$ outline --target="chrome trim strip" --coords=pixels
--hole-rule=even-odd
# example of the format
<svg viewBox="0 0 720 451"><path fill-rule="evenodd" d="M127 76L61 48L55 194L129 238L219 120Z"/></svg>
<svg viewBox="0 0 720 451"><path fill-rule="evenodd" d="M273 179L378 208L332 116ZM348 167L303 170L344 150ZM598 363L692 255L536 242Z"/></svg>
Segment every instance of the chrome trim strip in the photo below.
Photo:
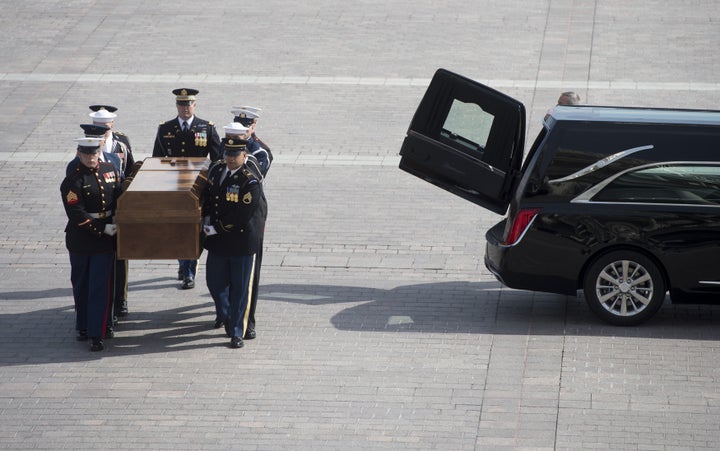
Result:
<svg viewBox="0 0 720 451"><path fill-rule="evenodd" d="M699 284L703 285L707 285L720 286L720 281L701 281L703 280L699 281Z"/></svg>
<svg viewBox="0 0 720 451"><path fill-rule="evenodd" d="M623 202L615 202L593 201L589 200L617 178L627 173L649 168L665 166L701 165L718 166L718 162L708 161L664 161L662 162L654 162L643 165L633 167L617 173L595 185L584 192L580 194L570 201L572 203L588 203L590 202L600 204L615 204L624 205L628 204L641 205L672 205L683 206L704 207L717 208L717 205L692 204L682 203L656 203L634 202L629 201Z"/></svg>
<svg viewBox="0 0 720 451"><path fill-rule="evenodd" d="M548 183L559 183L575 179L600 169L620 159L632 154L640 151L653 149L655 145L646 145L625 150L608 156L600 160L593 164L565 177L549 180Z"/></svg>
<svg viewBox="0 0 720 451"><path fill-rule="evenodd" d="M718 205L701 204L679 203L664 203L656 202L658 203L643 202L621 201L602 201L580 200L576 201L571 199L570 203L591 203L597 205L627 205L650 206L661 206L684 207L713 208L718 209L720 206Z"/></svg>

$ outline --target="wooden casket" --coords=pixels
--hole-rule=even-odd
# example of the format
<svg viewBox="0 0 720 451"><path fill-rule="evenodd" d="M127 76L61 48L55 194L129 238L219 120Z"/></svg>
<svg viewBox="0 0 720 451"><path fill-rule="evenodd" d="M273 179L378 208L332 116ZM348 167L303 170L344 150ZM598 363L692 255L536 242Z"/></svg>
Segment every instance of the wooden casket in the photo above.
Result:
<svg viewBox="0 0 720 451"><path fill-rule="evenodd" d="M117 227L117 251L119 259L198 259L202 250L200 239L201 231L201 212L200 197L207 181L207 170L209 166L209 160L205 158L146 158L122 195L118 198L115 216Z"/></svg>

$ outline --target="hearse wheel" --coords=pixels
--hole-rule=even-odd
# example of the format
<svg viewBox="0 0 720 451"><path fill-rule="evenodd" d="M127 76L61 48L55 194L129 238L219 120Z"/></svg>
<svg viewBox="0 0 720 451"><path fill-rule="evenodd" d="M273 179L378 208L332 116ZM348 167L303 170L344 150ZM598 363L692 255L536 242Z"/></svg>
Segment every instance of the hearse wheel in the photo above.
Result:
<svg viewBox="0 0 720 451"><path fill-rule="evenodd" d="M640 324L648 319L656 313L664 301L666 289L662 275L656 264L642 254L626 250L611 252L600 257L589 267L585 274L583 287L585 298L591 310L606 322L620 326L630 326Z"/></svg>

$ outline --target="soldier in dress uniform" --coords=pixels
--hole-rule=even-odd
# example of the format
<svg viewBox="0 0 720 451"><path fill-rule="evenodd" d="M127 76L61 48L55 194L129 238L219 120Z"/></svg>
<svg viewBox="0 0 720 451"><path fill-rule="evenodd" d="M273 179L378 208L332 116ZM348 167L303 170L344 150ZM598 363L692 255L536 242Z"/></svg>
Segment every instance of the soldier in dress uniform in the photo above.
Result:
<svg viewBox="0 0 720 451"><path fill-rule="evenodd" d="M85 138L76 139L80 163L64 179L60 187L62 201L68 218L66 229L66 246L69 252L71 267L71 280L75 304L77 340L86 340L91 337L90 351L101 351L104 347L103 339L112 317L112 283L115 252L115 241L116 227L113 216L117 198L121 192L120 172L110 163L100 161L102 138Z"/></svg>
<svg viewBox="0 0 720 451"><path fill-rule="evenodd" d="M225 327L232 348L243 348L243 338L247 329L248 304L251 297L252 282L256 258L265 224L262 208L264 201L261 191L262 175L248 165L247 140L226 137L224 141L225 159L210 167L206 186L203 192L203 230L206 236L203 247L208 250L206 273L207 285L216 307L217 318Z"/></svg>
<svg viewBox="0 0 720 451"><path fill-rule="evenodd" d="M133 169L135 165L135 161L129 139L125 134L114 129L117 108L110 105L90 105L89 108L92 112L88 114L92 119L94 125L101 125L109 128L105 135L105 142L103 146L103 153L117 155L120 159L121 165L120 172L123 180L132 176ZM114 317L124 317L128 315L127 293L128 291L128 273L129 265L127 260L116 260L114 286Z"/></svg>
<svg viewBox="0 0 720 451"><path fill-rule="evenodd" d="M176 97L177 117L161 124L158 128L153 150L152 157L209 157L212 162L221 159L220 139L213 123L195 116L197 89L180 88L172 91ZM190 289L195 287L194 279L197 269L197 260L179 260L178 280L182 280L181 289Z"/></svg>
<svg viewBox="0 0 720 451"><path fill-rule="evenodd" d="M158 129L153 150L153 157L209 157L212 162L221 158L220 149L220 139L213 123L195 116L196 100L198 90L186 88L172 90L176 97L177 117L161 124Z"/></svg>
<svg viewBox="0 0 720 451"><path fill-rule="evenodd" d="M236 115L233 123L229 124L224 127L226 138L242 139L247 140L248 156L246 164L262 175L261 184L263 188L261 192L263 200L259 208L263 219L267 220L267 204L264 192L264 178L269 168L272 158L270 151L261 147L262 141L254 138L254 128L258 117L255 113L260 110L252 107L234 107L231 112ZM264 227L263 232L260 236L260 243L256 258L255 269L253 276L251 296L248 307L248 325L243 339L256 339L256 324L255 315L258 297L260 274L263 251ZM215 327L219 328L221 324L216 318Z"/></svg>
<svg viewBox="0 0 720 451"><path fill-rule="evenodd" d="M261 110L260 108L249 106L240 106L231 108L231 113L235 115L234 121L242 124L250 128L250 137L247 139L258 144L258 148L251 151L252 155L257 158L262 170L263 178L267 175L271 164L273 160L273 155L268 145L256 135L256 129ZM256 270L254 275L252 297L249 309L249 325L245 339L252 339L256 337L256 329L255 314L259 291L260 272L263 252L263 245L261 240L260 249L257 256L256 263ZM253 147L250 143L248 147ZM264 196L264 186L263 188L263 198ZM264 214L267 215L267 209Z"/></svg>

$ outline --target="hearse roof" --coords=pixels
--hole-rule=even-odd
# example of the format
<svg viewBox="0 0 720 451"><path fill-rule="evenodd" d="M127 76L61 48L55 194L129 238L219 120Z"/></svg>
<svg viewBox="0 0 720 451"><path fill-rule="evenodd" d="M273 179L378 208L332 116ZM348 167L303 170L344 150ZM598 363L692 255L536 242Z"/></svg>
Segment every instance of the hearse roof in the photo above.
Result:
<svg viewBox="0 0 720 451"><path fill-rule="evenodd" d="M579 105L575 106L556 106L549 111L545 118L549 125L557 121L611 122L636 123L679 124L706 125L720 125L720 111L714 110L701 110L681 109L601 106Z"/></svg>

